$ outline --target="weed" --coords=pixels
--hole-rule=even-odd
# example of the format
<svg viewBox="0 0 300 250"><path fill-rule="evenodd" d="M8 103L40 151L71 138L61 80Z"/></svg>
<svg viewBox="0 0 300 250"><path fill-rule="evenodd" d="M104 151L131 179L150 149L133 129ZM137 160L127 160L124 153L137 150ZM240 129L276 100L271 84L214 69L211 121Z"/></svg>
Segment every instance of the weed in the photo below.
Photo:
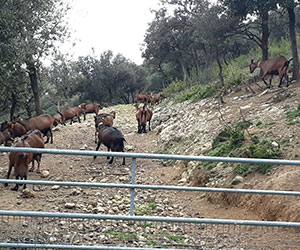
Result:
<svg viewBox="0 0 300 250"><path fill-rule="evenodd" d="M181 236L170 235L168 232L161 232L162 236L163 235L170 240L177 242L183 242L183 237Z"/></svg>
<svg viewBox="0 0 300 250"><path fill-rule="evenodd" d="M124 231L122 232L114 231L113 229L109 229L105 231L107 232L106 233L116 237L117 238L122 240L131 239L136 239L137 237L137 235L132 232L128 231L129 232Z"/></svg>
<svg viewBox="0 0 300 250"><path fill-rule="evenodd" d="M288 111L286 114L286 119L289 123L293 122L293 120L299 117L300 117L300 105L298 105L297 109L292 111Z"/></svg>
<svg viewBox="0 0 300 250"><path fill-rule="evenodd" d="M149 206L153 211L155 209L157 205L154 203L150 203Z"/></svg>
<svg viewBox="0 0 300 250"><path fill-rule="evenodd" d="M154 241L150 241L146 243L148 246L157 246L158 244L158 243Z"/></svg>
<svg viewBox="0 0 300 250"><path fill-rule="evenodd" d="M147 215L149 213L148 210L144 209L136 208L134 211L135 214L138 215Z"/></svg>

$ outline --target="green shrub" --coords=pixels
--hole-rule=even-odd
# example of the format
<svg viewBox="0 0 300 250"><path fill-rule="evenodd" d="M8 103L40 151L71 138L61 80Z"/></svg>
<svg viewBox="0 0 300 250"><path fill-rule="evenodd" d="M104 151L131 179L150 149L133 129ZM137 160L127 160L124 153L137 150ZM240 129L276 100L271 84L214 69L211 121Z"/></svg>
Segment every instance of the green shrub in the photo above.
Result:
<svg viewBox="0 0 300 250"><path fill-rule="evenodd" d="M273 147L271 141L267 140L260 140L256 137L252 137L251 144L245 140L244 135L245 130L249 127L252 123L248 121L241 121L243 122L238 122L234 128L226 128L217 135L212 144L212 149L206 153L210 156L223 156L249 158L256 158L271 159L280 157L280 152L279 147ZM245 176L251 173L256 172L264 174L268 172L272 165L268 164L249 164L233 163L231 165L235 173ZM209 170L213 169L218 163L212 162L202 164Z"/></svg>
<svg viewBox="0 0 300 250"><path fill-rule="evenodd" d="M183 81L178 81L170 84L163 92L164 96L166 96L168 98L173 97L190 86L189 85L187 82Z"/></svg>
<svg viewBox="0 0 300 250"><path fill-rule="evenodd" d="M195 101L203 99L214 96L216 89L214 86L208 85L195 85L191 87L182 92L176 99L175 101L179 103L188 100Z"/></svg>
<svg viewBox="0 0 300 250"><path fill-rule="evenodd" d="M236 84L236 85L240 84L244 82L248 79L250 78L249 71L249 69L247 68L241 68L241 66L237 65L235 65L229 64L224 71L224 79L226 83L232 84Z"/></svg>
<svg viewBox="0 0 300 250"><path fill-rule="evenodd" d="M269 51L268 49L269 54L269 58L272 58L281 55L288 57L289 57L290 53L291 55L290 43L289 41L283 38L282 39L278 41L274 40L271 40L269 46Z"/></svg>

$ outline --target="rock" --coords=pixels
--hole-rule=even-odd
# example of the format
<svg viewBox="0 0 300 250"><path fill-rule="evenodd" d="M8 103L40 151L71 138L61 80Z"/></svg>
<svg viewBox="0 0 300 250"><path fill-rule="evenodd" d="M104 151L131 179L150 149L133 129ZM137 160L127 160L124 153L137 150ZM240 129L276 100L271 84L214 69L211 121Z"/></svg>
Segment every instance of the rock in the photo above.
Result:
<svg viewBox="0 0 300 250"><path fill-rule="evenodd" d="M232 185L236 185L244 181L244 178L241 176L236 176L232 181L231 185L232 183Z"/></svg>
<svg viewBox="0 0 300 250"><path fill-rule="evenodd" d="M279 144L276 142L274 141L270 144L274 147L279 147Z"/></svg>
<svg viewBox="0 0 300 250"><path fill-rule="evenodd" d="M70 209L74 209L76 205L75 203L65 203L65 208Z"/></svg>
<svg viewBox="0 0 300 250"><path fill-rule="evenodd" d="M35 193L31 190L27 189L25 189L22 191L22 195L20 195L24 198L34 198L35 197Z"/></svg>
<svg viewBox="0 0 300 250"><path fill-rule="evenodd" d="M134 147L131 145L125 145L125 151L133 151Z"/></svg>
<svg viewBox="0 0 300 250"><path fill-rule="evenodd" d="M104 178L100 180L101 183L105 183L109 182L109 179L108 178Z"/></svg>
<svg viewBox="0 0 300 250"><path fill-rule="evenodd" d="M41 177L44 178L50 177L48 176L50 175L49 171L45 170L44 169L41 173Z"/></svg>
<svg viewBox="0 0 300 250"><path fill-rule="evenodd" d="M97 201L89 201L88 204L93 207L97 207L98 203Z"/></svg>
<svg viewBox="0 0 300 250"><path fill-rule="evenodd" d="M59 185L56 185L52 186L51 190L57 190L61 187Z"/></svg>

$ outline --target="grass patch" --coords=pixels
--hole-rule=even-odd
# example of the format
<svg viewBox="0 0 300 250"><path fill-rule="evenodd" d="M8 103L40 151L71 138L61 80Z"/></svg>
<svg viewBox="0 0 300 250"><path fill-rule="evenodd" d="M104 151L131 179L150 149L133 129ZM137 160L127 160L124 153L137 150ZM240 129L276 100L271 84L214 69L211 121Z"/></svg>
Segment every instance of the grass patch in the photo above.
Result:
<svg viewBox="0 0 300 250"><path fill-rule="evenodd" d="M280 157L280 151L278 147L272 145L272 140L262 140L257 137L251 138L251 141L246 141L245 136L244 138L245 130L252 124L248 121L238 122L235 127L231 128L227 127L217 135L212 144L212 149L205 153L210 156L232 157L251 158L273 159ZM231 163L230 165L235 173L240 175L245 176L249 175L250 173L257 172L262 174L266 174L268 172L272 165L268 164L251 164ZM217 162L208 162L203 164L208 170L210 170L217 166ZM227 163L225 166L229 166Z"/></svg>
<svg viewBox="0 0 300 250"><path fill-rule="evenodd" d="M182 92L180 96L175 99L175 102L179 102L177 103L183 102L188 100L195 101L207 98L214 96L216 92L216 88L214 86L208 85L195 85Z"/></svg>
<svg viewBox="0 0 300 250"><path fill-rule="evenodd" d="M158 206L154 203L150 203L149 206L152 210L156 209L156 206Z"/></svg>
<svg viewBox="0 0 300 250"><path fill-rule="evenodd" d="M134 214L137 215L145 215L149 214L149 211L146 209L145 209L138 208L134 209Z"/></svg>
<svg viewBox="0 0 300 250"><path fill-rule="evenodd" d="M167 87L164 91L163 93L166 97L171 99L175 101L176 103L180 103L188 100L195 101L203 99L214 96L216 93L216 87L212 85L206 85L192 84L182 81L177 81L179 82L174 82Z"/></svg>
<svg viewBox="0 0 300 250"><path fill-rule="evenodd" d="M181 236L171 235L170 233L166 232L161 232L161 234L170 240L175 242L182 243L183 241L183 237Z"/></svg>
<svg viewBox="0 0 300 250"><path fill-rule="evenodd" d="M136 239L137 237L137 235L135 233L131 232L125 232L127 231L121 232L115 231L112 229L108 229L107 231L106 229L106 233L115 237L118 239L123 240Z"/></svg>
<svg viewBox="0 0 300 250"><path fill-rule="evenodd" d="M299 119L298 121L297 119L296 121L294 120L300 117L300 105L298 105L297 109L292 111L288 111L286 114L286 119L288 123L288 125L292 125L300 123Z"/></svg>

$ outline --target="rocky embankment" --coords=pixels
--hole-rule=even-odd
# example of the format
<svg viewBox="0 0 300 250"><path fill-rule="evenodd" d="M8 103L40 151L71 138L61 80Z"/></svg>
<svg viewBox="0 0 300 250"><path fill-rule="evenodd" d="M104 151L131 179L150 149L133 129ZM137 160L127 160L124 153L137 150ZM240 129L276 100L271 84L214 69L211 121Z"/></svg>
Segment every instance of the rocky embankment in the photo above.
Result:
<svg viewBox="0 0 300 250"><path fill-rule="evenodd" d="M296 110L299 104L299 96L300 92L295 85L288 88L276 88L264 90L257 89L255 93L243 90L227 93L223 99L225 103L221 104L217 99L207 99L196 102L187 101L179 104L165 103L155 109L152 126L161 139L157 144L157 153L164 153L198 155L203 155L207 150L211 149L214 138L227 126L232 126L241 121L246 120L252 123L245 134L245 138L253 137L264 138L272 141L274 146L279 147L281 152L280 159L300 159L298 149L300 139L296 135L300 133L299 118L289 124L286 117L288 112ZM177 163L177 167L181 167L181 176L177 179L180 185L194 185L220 187L226 187L281 190L300 190L297 179L300 175L300 169L294 166L273 166L270 172L266 175L254 174L244 177L236 175L230 166L220 163L214 168L210 170L199 168L199 164L195 162L184 164ZM210 201L230 204L238 206L243 206L250 210L256 211L262 218L284 220L300 220L299 214L292 213L299 208L295 198L278 197L229 195L224 194L208 196Z"/></svg>

